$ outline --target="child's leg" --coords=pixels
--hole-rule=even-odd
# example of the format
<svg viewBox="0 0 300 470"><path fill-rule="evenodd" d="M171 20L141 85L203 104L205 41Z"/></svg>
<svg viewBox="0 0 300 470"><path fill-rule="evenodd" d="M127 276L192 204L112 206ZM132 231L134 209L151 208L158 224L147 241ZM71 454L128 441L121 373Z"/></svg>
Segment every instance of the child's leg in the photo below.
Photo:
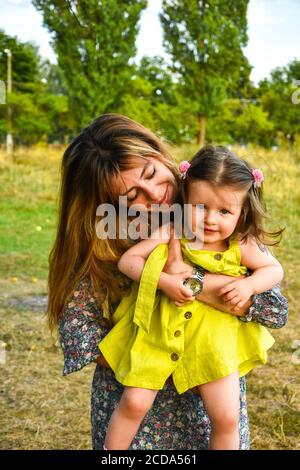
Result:
<svg viewBox="0 0 300 470"><path fill-rule="evenodd" d="M212 427L212 432L210 442L210 449L217 450L239 450L239 420L240 406L239 399L240 391L238 370L233 373L230 375L209 383L201 385L198 387L206 409L211 421Z"/></svg>
<svg viewBox="0 0 300 470"><path fill-rule="evenodd" d="M153 390L131 387L126 387L122 395L120 402L115 409L111 417L109 424L105 441L105 447L109 450L123 450L128 449L139 428L140 424L151 407L159 390Z"/></svg>

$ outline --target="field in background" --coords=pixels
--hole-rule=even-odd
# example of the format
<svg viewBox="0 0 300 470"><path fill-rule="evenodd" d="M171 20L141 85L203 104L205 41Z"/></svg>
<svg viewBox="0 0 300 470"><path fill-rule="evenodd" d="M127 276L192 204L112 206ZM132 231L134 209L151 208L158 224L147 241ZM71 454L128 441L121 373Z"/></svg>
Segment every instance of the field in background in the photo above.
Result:
<svg viewBox="0 0 300 470"><path fill-rule="evenodd" d="M59 167L62 149L50 149L46 147L36 147L32 149L19 149L13 161L7 161L4 152L0 152L0 339L7 344L7 362L0 366L1 379L0 392L1 413L0 418L1 439L0 448L15 449L87 449L91 447L89 405L93 366L86 367L82 372L63 378L61 374L62 368L62 356L56 340L49 335L44 314L39 310L28 307L23 301L31 297L46 295L47 262L49 250L55 235L57 196L59 184ZM284 293L290 301L290 318L286 327L272 332L277 342L270 352L268 364L250 374L248 378L248 403L250 416L252 449L300 449L300 366L292 360L298 357L300 363L300 320L296 308L300 301L300 282L299 269L300 247L300 168L299 159L287 150L269 151L250 147L234 149L239 155L246 158L264 171L266 179L265 188L269 210L273 216L275 225L286 226L283 242L274 252L285 268ZM197 148L192 146L171 149L178 160L189 159ZM293 350L292 343L299 339L298 353Z"/></svg>

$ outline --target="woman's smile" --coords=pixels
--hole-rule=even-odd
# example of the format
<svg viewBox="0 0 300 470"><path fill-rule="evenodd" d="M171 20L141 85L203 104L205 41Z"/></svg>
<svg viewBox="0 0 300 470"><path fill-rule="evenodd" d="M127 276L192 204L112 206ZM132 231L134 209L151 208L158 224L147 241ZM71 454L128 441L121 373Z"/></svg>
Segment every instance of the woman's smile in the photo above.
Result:
<svg viewBox="0 0 300 470"><path fill-rule="evenodd" d="M168 185L165 192L163 196L158 202L158 204L170 204L169 197L169 185Z"/></svg>

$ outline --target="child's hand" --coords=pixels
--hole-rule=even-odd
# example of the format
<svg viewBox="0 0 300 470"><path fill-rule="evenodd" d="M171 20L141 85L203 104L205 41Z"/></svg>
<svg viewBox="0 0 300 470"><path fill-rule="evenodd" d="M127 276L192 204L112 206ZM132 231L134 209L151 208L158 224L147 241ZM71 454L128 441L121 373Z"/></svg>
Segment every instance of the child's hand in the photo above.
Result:
<svg viewBox="0 0 300 470"><path fill-rule="evenodd" d="M242 279L238 279L230 283L223 287L220 291L221 296L225 302L233 307L233 311L237 311L244 306L254 293L251 283L250 278L246 278Z"/></svg>
<svg viewBox="0 0 300 470"><path fill-rule="evenodd" d="M174 302L176 306L181 306L187 302L194 300L195 298L191 289L183 285L184 280L191 276L189 272L183 272L179 274L167 275L165 274L164 280L160 288L168 298Z"/></svg>

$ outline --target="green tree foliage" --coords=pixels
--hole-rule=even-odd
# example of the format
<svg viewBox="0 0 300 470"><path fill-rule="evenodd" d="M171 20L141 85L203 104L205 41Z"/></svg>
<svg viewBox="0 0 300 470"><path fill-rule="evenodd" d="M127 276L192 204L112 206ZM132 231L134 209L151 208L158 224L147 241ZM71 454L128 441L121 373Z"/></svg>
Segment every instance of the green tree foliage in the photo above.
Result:
<svg viewBox="0 0 300 470"><path fill-rule="evenodd" d="M176 105L176 100L174 96L174 82L170 73L168 65L162 57L158 56L152 57L143 57L139 65L138 70L138 76L145 78L148 82L152 84L152 95L151 102L155 105L160 102L161 103L166 103L170 105Z"/></svg>
<svg viewBox="0 0 300 470"><path fill-rule="evenodd" d="M56 141L62 142L72 131L72 120L68 108L67 97L62 95L55 95L47 93L46 86L42 86L29 93L14 92L8 97L7 101L12 110L12 126L15 144L21 144L28 145L36 143L42 140L51 142ZM0 134L3 143L5 135L7 131L6 106L1 106L0 111Z"/></svg>
<svg viewBox="0 0 300 470"><path fill-rule="evenodd" d="M117 111L127 115L136 120L141 122L146 126L150 128L163 138L173 143L178 144L192 139L195 132L195 120L193 115L190 111L190 102L184 98L180 88L180 84L175 81L170 72L168 65L163 58L159 56L153 57L143 57L134 74L127 90L122 97Z"/></svg>
<svg viewBox="0 0 300 470"><path fill-rule="evenodd" d="M111 110L128 116L154 131L157 130L157 123L155 118L154 107L152 100L153 92L153 84L137 73L132 76L127 88L124 91L116 108L111 108Z"/></svg>
<svg viewBox="0 0 300 470"><path fill-rule="evenodd" d="M220 143L233 143L246 144L250 142L256 144L263 146L269 146L274 143L273 134L273 130L274 126L268 115L257 102L249 100L248 99L229 99L224 102L220 113L211 120L211 124L208 130L208 140Z"/></svg>
<svg viewBox="0 0 300 470"><path fill-rule="evenodd" d="M12 85L15 90L28 92L32 91L33 85L40 82L41 77L40 72L40 61L37 49L33 44L20 42L16 37L10 37L2 30L0 30L0 74L1 80L7 81L7 56L4 52L5 48L11 50L12 54L12 61L13 65L12 70Z"/></svg>
<svg viewBox="0 0 300 470"><path fill-rule="evenodd" d="M228 90L232 93L245 86L249 76L250 68L241 48L247 44L247 8L249 0L162 0L163 11L161 17L164 33L164 44L173 61L173 71L182 83L185 93L193 105L191 109L197 117L200 123L199 140L204 144L205 136L206 122L209 117L215 116L221 108L223 100Z"/></svg>
<svg viewBox="0 0 300 470"><path fill-rule="evenodd" d="M62 72L60 68L57 64L50 63L49 59L42 62L41 69L42 80L47 86L47 92L52 94L59 95L63 95L67 96L67 89L66 85L64 81Z"/></svg>
<svg viewBox="0 0 300 470"><path fill-rule="evenodd" d="M69 105L78 127L84 126L93 118L101 113L116 109L132 75L132 60L136 53L135 43L141 14L147 4L146 0L50 0L32 0L35 7L43 13L44 23L52 35L54 48L57 54L59 67L63 73L69 99Z"/></svg>
<svg viewBox="0 0 300 470"><path fill-rule="evenodd" d="M67 97L63 95L62 82L58 80L60 76L57 66L42 63L36 47L29 43L20 42L17 38L9 36L0 30L0 48L2 52L6 48L10 49L12 53L12 93L7 96L7 103L12 109L12 129L15 143L29 145L41 140L56 141L62 141L66 135L70 134L75 126L68 109ZM0 136L2 143L5 139L5 135L8 130L7 105L0 105ZM0 56L0 79L6 82L7 72L7 56L3 52Z"/></svg>
<svg viewBox="0 0 300 470"><path fill-rule="evenodd" d="M296 80L300 81L300 60L295 59L285 67L277 68L271 73L271 77L260 82L258 92L263 108L268 114L274 125L274 134L278 136L282 135L293 144L297 134L300 134L300 102L299 104L300 94L300 84L296 84ZM295 96L294 104L292 100L293 95Z"/></svg>

